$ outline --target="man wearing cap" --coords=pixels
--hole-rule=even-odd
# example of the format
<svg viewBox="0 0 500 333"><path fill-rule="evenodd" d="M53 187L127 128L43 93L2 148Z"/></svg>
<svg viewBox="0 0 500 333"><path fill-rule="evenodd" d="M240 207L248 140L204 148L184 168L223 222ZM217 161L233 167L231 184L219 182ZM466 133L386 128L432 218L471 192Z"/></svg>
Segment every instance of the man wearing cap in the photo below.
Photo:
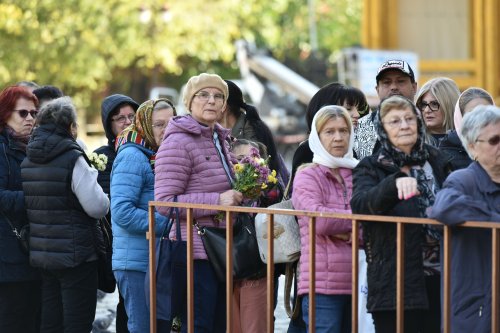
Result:
<svg viewBox="0 0 500 333"><path fill-rule="evenodd" d="M417 90L417 84L415 80L415 76L413 70L407 62L402 60L388 60L381 65L378 69L376 77L377 84L375 88L377 92L378 96L381 101L386 98L393 95L401 95L413 101ZM356 136L356 142L354 148L359 159L369 156L380 148L373 122L375 116L377 111L372 112L359 120Z"/></svg>
<svg viewBox="0 0 500 333"><path fill-rule="evenodd" d="M108 142L107 144L93 151L98 154L103 154L107 156L108 160L104 171L98 171L98 183L106 194L110 195L110 177L112 166L116 156L115 145L115 141L118 134L119 134L134 121L135 113L139 106L139 104L131 98L125 95L119 94L114 94L107 97L102 101L101 108L101 112L102 122ZM121 333L128 332L127 325L128 320L124 306L123 299L120 294L116 315L116 332ZM109 212L107 216L108 221L112 220ZM111 230L107 230L109 231L111 235Z"/></svg>

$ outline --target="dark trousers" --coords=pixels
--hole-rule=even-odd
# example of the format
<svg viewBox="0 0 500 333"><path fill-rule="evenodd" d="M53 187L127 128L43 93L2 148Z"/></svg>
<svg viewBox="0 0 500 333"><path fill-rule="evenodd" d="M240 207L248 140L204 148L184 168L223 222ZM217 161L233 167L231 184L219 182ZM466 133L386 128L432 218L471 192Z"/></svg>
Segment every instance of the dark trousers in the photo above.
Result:
<svg viewBox="0 0 500 333"><path fill-rule="evenodd" d="M22 282L12 282L0 283L0 332L5 333L39 333L41 301L41 281L24 281Z"/></svg>
<svg viewBox="0 0 500 333"><path fill-rule="evenodd" d="M117 305L116 312L116 333L129 333L127 325L128 319L124 304L124 300L120 292L118 290L119 297L119 301Z"/></svg>
<svg viewBox="0 0 500 333"><path fill-rule="evenodd" d="M97 272L97 261L83 263L76 267L59 270L41 270L42 274L42 306L41 333L87 333L92 331L92 325L95 315L97 296L98 277Z"/></svg>
<svg viewBox="0 0 500 333"><path fill-rule="evenodd" d="M396 311L374 311L372 315L375 327L375 331L378 333L396 333ZM405 310L404 315L404 333L428 333L423 331L422 324L425 319L426 319L423 314L425 312L421 310Z"/></svg>
<svg viewBox="0 0 500 333"><path fill-rule="evenodd" d="M216 276L208 260L194 260L194 328L196 333L226 333L226 302L225 283L219 281ZM182 327L182 332L187 332L187 314L181 315Z"/></svg>
<svg viewBox="0 0 500 333"><path fill-rule="evenodd" d="M423 332L428 333L441 333L441 305L440 301L441 289L441 275L433 275L431 276L426 276L425 279L428 299L429 305L429 310L424 311L424 315L425 319L423 323Z"/></svg>

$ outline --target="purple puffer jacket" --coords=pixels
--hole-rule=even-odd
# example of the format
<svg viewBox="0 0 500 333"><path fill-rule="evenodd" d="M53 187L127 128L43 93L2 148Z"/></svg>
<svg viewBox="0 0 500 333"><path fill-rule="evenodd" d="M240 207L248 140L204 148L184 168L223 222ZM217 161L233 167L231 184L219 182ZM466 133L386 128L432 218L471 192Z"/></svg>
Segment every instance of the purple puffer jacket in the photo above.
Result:
<svg viewBox="0 0 500 333"><path fill-rule="evenodd" d="M352 250L349 242L333 237L335 235L351 233L351 220L326 218L316 218L316 293L328 295L343 294L351 294L351 266ZM352 194L352 169L339 168L340 174L344 180L346 188L331 175L329 168L319 165L312 165L298 171L294 180L292 200L295 209L322 212L331 212L351 214L350 201ZM301 241L301 249L298 291L299 295L307 294L309 290L309 217L299 217L299 221Z"/></svg>
<svg viewBox="0 0 500 333"><path fill-rule="evenodd" d="M176 117L170 120L162 143L157 153L155 165L155 201L172 201L176 195L178 202L205 204L219 204L219 194L231 189L231 183L225 171L217 149L214 144L211 128L200 124L189 115ZM218 211L197 209L193 211L193 217L200 225L225 227L225 222L217 223L212 219ZM208 259L201 240L194 227L193 234L194 259ZM226 140L230 132L217 124L213 127L217 131L226 160L231 161ZM186 241L186 210L180 210L182 239ZM168 207L157 207L158 211L164 215L168 214ZM170 234L175 237L175 225ZM228 162L231 169L233 164Z"/></svg>

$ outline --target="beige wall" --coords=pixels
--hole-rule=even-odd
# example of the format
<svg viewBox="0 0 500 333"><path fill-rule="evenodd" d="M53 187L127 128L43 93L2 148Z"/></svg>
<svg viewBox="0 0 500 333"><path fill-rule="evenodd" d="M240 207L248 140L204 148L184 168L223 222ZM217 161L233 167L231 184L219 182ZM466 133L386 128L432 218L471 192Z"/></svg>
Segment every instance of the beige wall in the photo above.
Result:
<svg viewBox="0 0 500 333"><path fill-rule="evenodd" d="M421 60L430 59L436 60L443 59L454 59L459 60L471 58L470 49L470 33L469 0L399 0L398 5L399 23L397 42L400 49L416 52L419 56Z"/></svg>

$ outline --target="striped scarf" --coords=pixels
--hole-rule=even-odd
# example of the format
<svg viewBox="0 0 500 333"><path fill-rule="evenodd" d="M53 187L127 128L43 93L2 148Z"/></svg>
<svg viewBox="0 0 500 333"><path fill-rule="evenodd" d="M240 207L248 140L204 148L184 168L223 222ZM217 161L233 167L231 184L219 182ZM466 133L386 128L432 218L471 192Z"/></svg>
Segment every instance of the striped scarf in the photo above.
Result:
<svg viewBox="0 0 500 333"><path fill-rule="evenodd" d="M149 158L150 163L153 170L154 170L155 159L157 150L150 146L137 130L131 129L132 125L128 126L117 138L115 142L115 150L117 151L123 145L129 143L134 143L142 146L154 152Z"/></svg>

